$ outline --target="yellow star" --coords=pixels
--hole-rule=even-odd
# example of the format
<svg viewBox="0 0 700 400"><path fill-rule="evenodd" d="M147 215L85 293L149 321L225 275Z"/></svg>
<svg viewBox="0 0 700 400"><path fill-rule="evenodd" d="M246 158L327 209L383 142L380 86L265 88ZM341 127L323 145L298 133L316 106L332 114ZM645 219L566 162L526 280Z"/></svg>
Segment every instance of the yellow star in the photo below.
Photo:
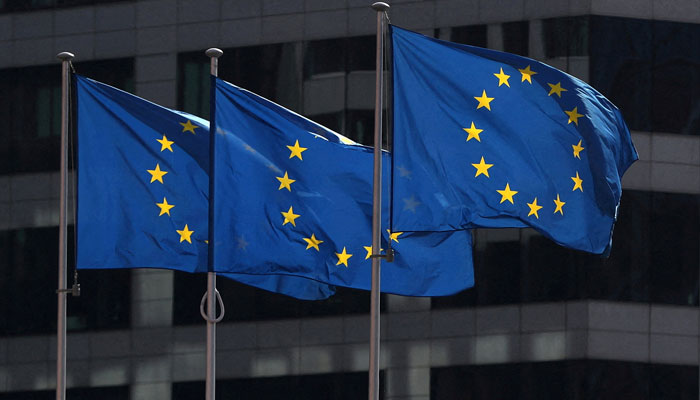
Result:
<svg viewBox="0 0 700 400"><path fill-rule="evenodd" d="M152 183L157 180L158 181L163 184L163 176L169 172L165 171L161 171L160 169L159 164L158 162L154 170L147 170L152 176L150 183Z"/></svg>
<svg viewBox="0 0 700 400"><path fill-rule="evenodd" d="M200 127L199 126L192 124L190 120L186 120L188 121L185 123L180 123L183 127L183 128L182 132L186 132L188 131L192 133L192 134L196 134L195 129L197 129Z"/></svg>
<svg viewBox="0 0 700 400"><path fill-rule="evenodd" d="M191 238L191 236L194 231L189 230L187 223L183 229L184 230L176 230L176 231L180 236L180 242L186 241L190 243L191 244L192 243Z"/></svg>
<svg viewBox="0 0 700 400"><path fill-rule="evenodd" d="M365 260L369 259L372 254L373 254L372 250L372 246L363 246L367 253L365 259ZM383 248L379 250L381 251L385 250Z"/></svg>
<svg viewBox="0 0 700 400"><path fill-rule="evenodd" d="M293 208L291 205L288 212L281 212L281 213L285 218L283 224L284 225L288 223L291 223L295 228L295 219L299 217L301 215L295 214L293 212Z"/></svg>
<svg viewBox="0 0 700 400"><path fill-rule="evenodd" d="M338 265L342 264L348 267L348 259L353 256L351 255L353 254L347 254L345 246L342 251L342 253L335 253L338 258L338 262L335 264Z"/></svg>
<svg viewBox="0 0 700 400"><path fill-rule="evenodd" d="M303 238L303 239L307 244L306 250L307 250L313 247L314 248L318 251L320 251L320 250L318 245L324 242L325 241L318 240L313 233L310 238Z"/></svg>
<svg viewBox="0 0 700 400"><path fill-rule="evenodd" d="M570 111L565 111L565 113L569 116L568 123L569 125L572 121L573 122L577 125L578 125L578 118L583 116L585 115L579 114L578 115L577 108L578 107L574 107L574 109Z"/></svg>
<svg viewBox="0 0 700 400"><path fill-rule="evenodd" d="M276 178L280 183L278 190L285 188L289 191L291 192L291 183L293 183L297 180L289 179L287 171L286 170L283 177L276 177Z"/></svg>
<svg viewBox="0 0 700 400"><path fill-rule="evenodd" d="M583 192L582 185L582 180L579 176L578 172L576 172L576 176L571 178L574 182L574 186L572 190L573 191L577 190L575 189L580 189L581 192Z"/></svg>
<svg viewBox="0 0 700 400"><path fill-rule="evenodd" d="M566 203L560 200L559 194L557 194L557 198L554 200L556 207L554 213L555 213L559 212L562 216L563 214L563 207Z"/></svg>
<svg viewBox="0 0 700 400"><path fill-rule="evenodd" d="M483 131L483 129L479 129L475 127L474 123L472 122L470 128L464 128L462 129L468 133L468 137L466 140L467 142L473 138L480 142L480 138L479 134Z"/></svg>
<svg viewBox="0 0 700 400"><path fill-rule="evenodd" d="M508 80L510 77L510 75L504 74L503 70L501 67L499 73L494 73L494 74L499 80L499 85L498 83L499 88L502 84L504 84L509 87L510 87Z"/></svg>
<svg viewBox="0 0 700 400"><path fill-rule="evenodd" d="M295 143L293 146L286 146L290 149L291 153L289 157L290 159L294 157L298 157L301 160L303 160L302 156L302 152L308 149L306 148L300 147L297 139Z"/></svg>
<svg viewBox="0 0 700 400"><path fill-rule="evenodd" d="M514 204L513 196L519 192L517 191L512 191L510 188L508 182L504 190L497 190L498 193L502 195L502 199L501 199L499 204L502 203L507 200Z"/></svg>
<svg viewBox="0 0 700 400"><path fill-rule="evenodd" d="M580 140L577 145L572 145L573 151L573 156L576 158L580 159L580 152L585 149L582 146L582 140Z"/></svg>
<svg viewBox="0 0 700 400"><path fill-rule="evenodd" d="M471 164L477 169L475 176L476 177L477 177L482 174L483 174L487 177L489 177L488 170L490 168L494 165L492 164L486 164L483 156L482 155L480 163L476 164L476 163Z"/></svg>
<svg viewBox="0 0 700 400"><path fill-rule="evenodd" d="M564 91L569 91L566 89L561 87L561 82L556 83L558 84L554 84L548 83L551 89L548 94L550 97L553 93L557 95L561 98L561 93Z"/></svg>
<svg viewBox="0 0 700 400"><path fill-rule="evenodd" d="M164 134L162 139L157 139L158 142L161 143L161 152L167 149L172 152L173 152L173 148L172 150L171 146L174 142L173 141L169 141L165 135Z"/></svg>
<svg viewBox="0 0 700 400"><path fill-rule="evenodd" d="M363 246L367 253L365 259L365 260L369 259L372 254L372 246Z"/></svg>
<svg viewBox="0 0 700 400"><path fill-rule="evenodd" d="M527 203L530 209L528 216L535 215L535 217L539 219L538 212L538 210L542 209L543 207L537 204L537 199L536 196L532 203Z"/></svg>
<svg viewBox="0 0 700 400"><path fill-rule="evenodd" d="M479 103L477 107L477 109L484 107L488 109L489 111L491 110L490 106L490 102L495 98L492 98L488 97L484 89L481 97L474 97Z"/></svg>
<svg viewBox="0 0 700 400"><path fill-rule="evenodd" d="M166 199L165 196L162 203L156 203L156 205L160 208L160 212L159 216L163 216L161 215L166 214L170 217L170 209L174 207L174 205L168 204Z"/></svg>
<svg viewBox="0 0 700 400"><path fill-rule="evenodd" d="M404 233L402 232L398 232L392 233L388 228L387 231L389 235L390 240L392 240L398 243L399 242L398 237Z"/></svg>
<svg viewBox="0 0 700 400"><path fill-rule="evenodd" d="M530 70L530 65L527 66L527 67L523 69L519 69L519 71L522 75L521 79L521 83L527 80L531 85L532 83L531 79L532 75L534 75L538 73Z"/></svg>

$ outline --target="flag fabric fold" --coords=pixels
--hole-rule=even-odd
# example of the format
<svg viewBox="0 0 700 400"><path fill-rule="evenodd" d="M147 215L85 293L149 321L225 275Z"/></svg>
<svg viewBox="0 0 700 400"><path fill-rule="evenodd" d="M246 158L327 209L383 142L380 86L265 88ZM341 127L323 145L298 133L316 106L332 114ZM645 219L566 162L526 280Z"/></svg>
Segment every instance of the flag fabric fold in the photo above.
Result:
<svg viewBox="0 0 700 400"><path fill-rule="evenodd" d="M109 86L74 74L77 103L77 212L76 221L77 251L76 258L77 268L109 269L116 268L160 268L192 272L207 272L208 241L209 165L209 122L195 116L165 108ZM262 279L257 275L228 273L220 275L260 288L304 299L323 299L334 293L333 287L319 282L294 276L272 274Z"/></svg>
<svg viewBox="0 0 700 400"><path fill-rule="evenodd" d="M404 231L445 231L483 227L532 227L561 245L598 254L605 253L609 248L621 194L621 176L638 157L626 125L618 109L592 87L578 79L535 60L506 53L434 39L391 25L393 57L394 178L393 183L393 228Z"/></svg>
<svg viewBox="0 0 700 400"><path fill-rule="evenodd" d="M214 226L213 261L215 271L265 275L270 273L293 275L333 285L369 290L371 286L371 254L380 253L371 249L371 232L373 157L372 149L356 144L350 140L255 94L213 77L215 90L214 182L213 187ZM420 296L448 295L473 285L471 238L469 232L405 233L384 231L384 243L391 240L396 253L395 262L382 264L381 292ZM388 212L384 211L384 225L388 228ZM390 155L384 153L385 166L390 163Z"/></svg>

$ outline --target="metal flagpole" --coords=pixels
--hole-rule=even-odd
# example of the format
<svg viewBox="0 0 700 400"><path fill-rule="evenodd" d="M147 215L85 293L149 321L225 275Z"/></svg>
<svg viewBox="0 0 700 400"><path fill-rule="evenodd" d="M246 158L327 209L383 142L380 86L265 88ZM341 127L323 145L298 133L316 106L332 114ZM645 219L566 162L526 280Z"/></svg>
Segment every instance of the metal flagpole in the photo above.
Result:
<svg viewBox="0 0 700 400"><path fill-rule="evenodd" d="M386 3L382 2L376 2L371 6L377 13L376 66L374 139L374 162L373 195L372 240L372 262L370 328L369 400L379 400L379 371L380 349L380 292L381 242L381 186L382 182L381 173L382 133L382 114L383 64L385 12L391 7Z"/></svg>
<svg viewBox="0 0 700 400"><path fill-rule="evenodd" d="M57 294L58 298L57 317L57 367L56 400L64 400L66 396L66 313L67 293L71 290L66 288L67 284L67 269L66 265L67 255L67 197L66 193L67 169L67 139L69 127L69 100L70 78L70 63L74 55L68 52L62 52L57 55L62 64L62 88L61 111L61 137L60 174L59 229L58 289Z"/></svg>
<svg viewBox="0 0 700 400"><path fill-rule="evenodd" d="M200 306L200 311L202 315L207 322L206 366L206 400L215 400L216 375L215 371L216 365L216 323L222 319L224 314L223 303L219 294L216 288L216 273L209 271L208 276L207 291L206 295L207 310L206 315L202 309L204 302L204 297ZM209 48L205 53L210 59L211 64L210 71L212 76L218 76L218 59L224 52L217 48ZM213 238L211 200L210 198L209 223L209 259L211 268ZM213 139L214 131L210 129L210 157L212 157L209 164L213 166ZM223 310L221 314L217 319L216 314L216 304L217 300ZM210 176L210 191L209 195L213 198L212 184ZM210 174L213 174L213 168L210 168ZM216 90L212 86L210 90Z"/></svg>

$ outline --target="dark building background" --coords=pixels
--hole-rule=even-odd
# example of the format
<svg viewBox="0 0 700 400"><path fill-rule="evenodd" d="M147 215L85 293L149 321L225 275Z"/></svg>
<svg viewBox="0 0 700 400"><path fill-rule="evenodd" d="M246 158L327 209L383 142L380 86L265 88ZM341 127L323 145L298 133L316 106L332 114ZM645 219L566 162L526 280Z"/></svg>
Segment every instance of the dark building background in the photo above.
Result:
<svg viewBox="0 0 700 400"><path fill-rule="evenodd" d="M698 397L700 242L700 6L696 0L513 0L396 0L389 11L392 23L447 40L508 51L541 60L587 81L622 109L641 159L625 174L623 195L611 258L606 259L561 248L531 230L480 230L475 232L475 288L442 299L382 296L382 399L694 399ZM77 72L161 104L208 117L208 47L222 47L219 76L284 105L364 144L373 141L375 14L367 3L356 0L163 0L141 1L56 0L0 0L0 267L0 399L51 399L55 382L55 352L60 94L60 66L54 55L71 50ZM206 288L205 277L157 270L81 271L82 297L68 300L68 397L74 399L182 399L204 396L205 328L197 306ZM341 288L336 296L321 302L299 301L221 279L217 282L227 307L226 319L218 327L217 398L357 399L367 395L369 293Z"/></svg>

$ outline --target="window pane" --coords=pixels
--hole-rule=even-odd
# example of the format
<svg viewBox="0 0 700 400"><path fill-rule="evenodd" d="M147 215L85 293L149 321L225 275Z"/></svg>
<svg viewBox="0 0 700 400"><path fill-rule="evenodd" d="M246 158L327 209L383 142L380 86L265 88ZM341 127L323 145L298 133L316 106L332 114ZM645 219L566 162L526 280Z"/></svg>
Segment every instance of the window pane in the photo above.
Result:
<svg viewBox="0 0 700 400"><path fill-rule="evenodd" d="M487 25L471 25L473 26L451 27L450 32L449 40L458 43L482 47L487 47Z"/></svg>
<svg viewBox="0 0 700 400"><path fill-rule="evenodd" d="M18 335L56 332L56 304L58 245L58 227L48 228L31 228L8 231L0 231L0 335ZM114 329L128 327L130 313L130 270L111 270L89 271L80 271L81 297L68 296L67 319L67 329L74 331L81 330ZM72 229L69 229L68 262L69 279L68 284L72 285L72 273L74 269L73 240Z"/></svg>
<svg viewBox="0 0 700 400"><path fill-rule="evenodd" d="M588 31L589 27L589 17L564 17L543 20L543 40L545 47L545 54L547 58L551 58L573 56L587 56L589 53L589 35ZM590 42L600 45L593 37Z"/></svg>
<svg viewBox="0 0 700 400"><path fill-rule="evenodd" d="M60 150L61 90L60 84L61 74L59 65L28 67L0 70L0 90L3 94L0 99L0 114L8 127L0 133L0 159L0 173L53 171L59 169ZM133 60L128 59L75 63L76 70L86 76L128 91L133 89Z"/></svg>
<svg viewBox="0 0 700 400"><path fill-rule="evenodd" d="M227 278L219 278L217 282L217 288L226 304L237 304L246 306L237 308L235 312L226 313L223 321L240 321L261 320L285 318L299 318L308 316L339 315L363 313L369 313L370 303L370 297L368 291L337 287L336 294L325 300L312 301L302 300L248 286ZM199 303L202 295L206 290L206 274L189 274L175 270L174 285L174 298L173 319L175 324L198 324L202 322L202 318L199 312Z"/></svg>
<svg viewBox="0 0 700 400"><path fill-rule="evenodd" d="M182 100L179 108L183 111L205 118L209 119L209 100L207 96L209 95L209 82L203 83L203 81L209 77L209 65L203 60L199 61L187 60L181 62L181 68L182 72L180 78L181 98Z"/></svg>
<svg viewBox="0 0 700 400"><path fill-rule="evenodd" d="M1 303L5 304L4 315L0 316L0 334L7 335L34 333L47 333L55 330L56 318L56 273L58 230L49 228L39 228L35 229L25 229L7 232L9 239L9 253L2 252L2 273L0 278L2 282Z"/></svg>
<svg viewBox="0 0 700 400"><path fill-rule="evenodd" d="M432 368L430 381L431 399L461 399L480 400L503 399L535 400L584 399L606 400L633 399L637 400L696 399L698 394L698 368L694 366L677 366L601 360L571 360L569 361L518 363L495 365L478 365Z"/></svg>
<svg viewBox="0 0 700 400"><path fill-rule="evenodd" d="M66 397L72 400L91 400L95 399L106 400L121 400L129 398L129 387L124 386L118 387L100 387L78 388L68 388L66 391ZM0 392L0 400L53 400L56 396L55 390L48 390L46 391L3 392Z"/></svg>
<svg viewBox="0 0 700 400"><path fill-rule="evenodd" d="M700 135L700 76L700 24L693 24L659 21L653 21L652 51L653 57L651 91L651 99L652 103L651 114L653 130L663 132L673 132Z"/></svg>
<svg viewBox="0 0 700 400"><path fill-rule="evenodd" d="M221 399L251 400L284 398L286 400L349 400L360 399L366 396L368 389L367 372L354 372L352 373L342 373L315 375L289 376L262 378L248 378L221 380L217 380L216 398ZM204 382L178 382L173 384L172 391L172 400L199 398L204 391ZM383 376L380 372L380 399L384 398L382 387L384 381Z"/></svg>
<svg viewBox="0 0 700 400"><path fill-rule="evenodd" d="M477 250L474 255L475 277L477 284L477 305L510 304L520 302L521 256L521 247L518 241L488 242L483 250Z"/></svg>
<svg viewBox="0 0 700 400"><path fill-rule="evenodd" d="M650 273L651 301L667 304L692 305L698 306L698 270L700 266L700 196L653 192L651 198L651 207L653 211L650 227L651 275Z"/></svg>
<svg viewBox="0 0 700 400"><path fill-rule="evenodd" d="M346 118L345 129L340 131L344 133L344 135L362 144L371 146L374 142L374 110L346 110Z"/></svg>
<svg viewBox="0 0 700 400"><path fill-rule="evenodd" d="M538 234L529 238L526 250L527 254L526 262L523 269L521 282L522 298L524 302L562 301L579 298L580 294L577 286L579 282L576 275L586 264L586 259L596 257L587 254L566 248L541 235Z"/></svg>
<svg viewBox="0 0 700 400"><path fill-rule="evenodd" d="M518 21L516 22L502 23L503 45L503 49L505 52L512 53L524 56L527 56L529 52L529 21Z"/></svg>
<svg viewBox="0 0 700 400"><path fill-rule="evenodd" d="M697 367L693 367L670 365L658 365L652 364L650 367L650 400L664 400L668 399L681 400L695 400L698 396L698 371Z"/></svg>
<svg viewBox="0 0 700 400"><path fill-rule="evenodd" d="M304 42L304 78L305 80L316 75L337 72L346 72L346 62L347 46L345 46L345 39L333 39L319 40Z"/></svg>
<svg viewBox="0 0 700 400"><path fill-rule="evenodd" d="M590 75L592 85L620 108L630 128L636 130L667 132L698 135L700 131L700 47L700 27L696 24L611 17L595 16L591 18L591 42L597 45L590 47Z"/></svg>

